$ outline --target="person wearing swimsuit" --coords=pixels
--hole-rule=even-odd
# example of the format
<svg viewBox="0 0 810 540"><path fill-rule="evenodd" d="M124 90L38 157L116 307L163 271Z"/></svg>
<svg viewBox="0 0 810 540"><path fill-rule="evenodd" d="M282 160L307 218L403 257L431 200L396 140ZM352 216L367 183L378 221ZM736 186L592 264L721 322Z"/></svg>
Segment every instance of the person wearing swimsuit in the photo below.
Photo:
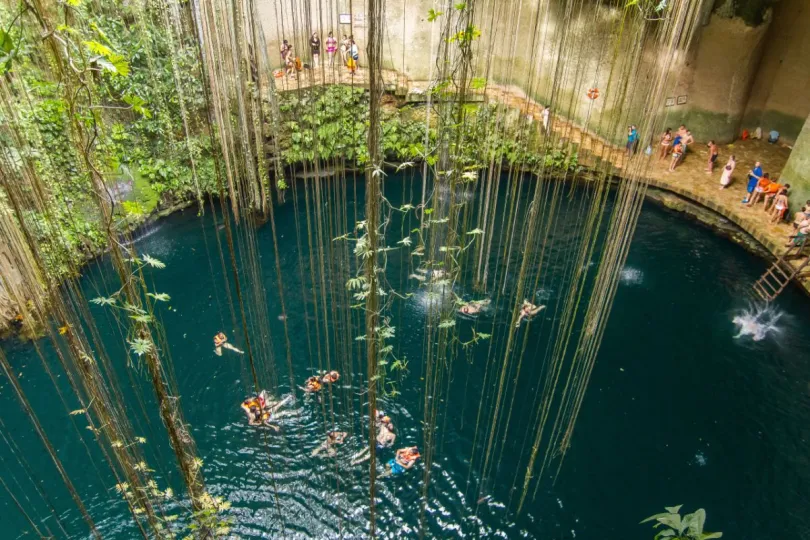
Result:
<svg viewBox="0 0 810 540"><path fill-rule="evenodd" d="M772 211L772 216L771 223L776 223L782 220L788 208L789 203L787 193L787 189L783 186L779 191L776 197Z"/></svg>
<svg viewBox="0 0 810 540"><path fill-rule="evenodd" d="M669 152L669 148L672 143L672 138L671 128L667 128L663 135L661 139L660 145L659 160L664 160Z"/></svg>

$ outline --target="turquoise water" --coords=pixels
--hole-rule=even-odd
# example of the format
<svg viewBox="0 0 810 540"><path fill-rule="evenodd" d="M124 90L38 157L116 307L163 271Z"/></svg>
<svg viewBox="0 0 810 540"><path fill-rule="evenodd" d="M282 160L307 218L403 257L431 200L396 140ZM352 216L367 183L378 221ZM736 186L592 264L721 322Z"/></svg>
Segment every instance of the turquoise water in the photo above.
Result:
<svg viewBox="0 0 810 540"><path fill-rule="evenodd" d="M702 228L651 205L644 206L572 444L556 482L543 478L536 498L517 516L512 482L525 471L525 438L536 388L532 383L517 400L501 460L484 483L469 467L478 407L491 390L482 380L486 351L456 359L446 400L424 524L427 537L500 536L554 539L648 539L654 535L638 521L667 505L684 504L687 511L702 506L708 511L707 530L723 530L728 538L810 539L810 364L810 315L808 299L793 285L777 300L777 329L758 341L739 334L733 319L751 309L749 287L765 268L765 263ZM221 268L211 211L201 218L189 211L164 219L150 235L138 241L138 250L166 262L166 269L147 272L155 290L172 295L161 311L186 419L192 426L210 492L231 501L235 533L242 537L358 537L366 533L368 516L367 467L347 465L346 458L362 446L362 383L345 375L325 405L301 396L281 423L282 433L268 437L272 474L262 433L247 425L238 405L252 386L242 358L227 351L219 358L211 352L211 336L222 328L238 347L245 342L225 303ZM137 537L106 468L80 417L68 417L30 344L2 343L55 447L105 538ZM86 530L55 471L4 379L0 385L2 433L14 441L49 500L43 502L5 441L0 441L1 475L29 512L61 537L50 503L71 536L84 537ZM421 358L426 300L416 281L404 279L404 259L393 255L389 271L396 286L416 294L393 311L399 353L409 358L409 372L399 384L400 397L384 399L381 407L395 420L398 446L422 445L423 390ZM321 361L304 319L293 205L289 203L276 211L295 380L301 383ZM418 535L423 472L421 463L405 475L378 481L378 531L386 537ZM265 226L256 232L269 307L268 320L281 394L289 392L270 230ZM125 396L159 482L183 493L159 419L144 418L130 388ZM104 307L91 307L127 389L131 376L150 407L151 395L144 373L126 371L119 331ZM524 360L526 381L538 379L550 325L545 319L522 328L530 337ZM334 459L309 457L323 438L325 421L333 409L337 427L352 434ZM9 539L22 536L30 529L4 490L0 490L0 528ZM110 292L113 282L106 260L92 265L82 283L89 298ZM398 205L404 193L418 193L422 182L389 179L386 194ZM479 331L502 332L508 315L497 306L477 322ZM553 309L560 296L560 280L548 279L536 294ZM308 265L304 269L311 335L315 325ZM362 205L363 193L349 185L347 206ZM561 230L554 233L560 250L574 239ZM332 365L346 365L358 359L338 359L332 347ZM459 319L459 332L468 334L473 321ZM393 223L391 237L395 242L404 223ZM456 292L469 295L469 283L462 282ZM85 437L91 456L78 439Z"/></svg>

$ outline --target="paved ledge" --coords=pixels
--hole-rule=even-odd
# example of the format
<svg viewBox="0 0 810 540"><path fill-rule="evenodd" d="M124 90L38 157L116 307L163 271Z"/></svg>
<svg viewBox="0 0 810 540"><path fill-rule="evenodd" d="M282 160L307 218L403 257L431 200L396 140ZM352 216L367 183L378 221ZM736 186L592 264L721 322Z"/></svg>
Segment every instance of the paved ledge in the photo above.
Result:
<svg viewBox="0 0 810 540"><path fill-rule="evenodd" d="M719 147L719 155L713 174L705 173L708 151L700 133L693 133L696 140L681 163L673 173L668 172L669 158L660 161L657 156L658 136L653 139L653 155L648 157L642 153L634 156L632 164L640 167L641 175L651 186L673 193L713 211L739 227L757 241L776 258L782 254L789 235L793 233L792 216L805 201L791 200L788 220L773 225L761 202L753 209L741 203L746 193L747 174L757 160L762 162L763 170L779 181L790 183L790 179L781 179L781 172L790 154L790 148L757 140L740 141ZM624 149L558 115L553 115L552 130L559 136L578 146L582 161L587 162L592 158L612 163L615 175L621 178L629 164ZM320 84L344 84L362 87L367 85L367 70L362 69L352 76L346 69L303 70L296 79L275 78L276 90L288 91ZM542 106L529 97L519 87L490 84L484 90L475 93L484 96L489 103L500 103L518 109L538 122L542 122ZM411 81L396 71L384 70L383 77L387 88L396 90L397 95L424 94L429 86L428 81ZM720 189L719 179L722 169L730 155L735 155L737 163L731 183L726 189ZM810 294L810 280L804 280L799 284Z"/></svg>

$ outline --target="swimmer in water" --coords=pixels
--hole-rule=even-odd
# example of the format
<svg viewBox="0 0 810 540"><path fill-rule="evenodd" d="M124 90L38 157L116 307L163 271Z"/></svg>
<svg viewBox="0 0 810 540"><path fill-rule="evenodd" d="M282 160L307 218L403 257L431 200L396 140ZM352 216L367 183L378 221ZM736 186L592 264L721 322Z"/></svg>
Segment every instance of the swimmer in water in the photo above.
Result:
<svg viewBox="0 0 810 540"><path fill-rule="evenodd" d="M546 307L545 305L537 306L528 301L524 299L523 303L520 309L518 319L515 325L517 327L519 327L522 320L525 318L528 320L534 316Z"/></svg>
<svg viewBox="0 0 810 540"><path fill-rule="evenodd" d="M308 393L315 393L320 392L323 386L322 382L321 377L315 376L310 376L306 381L304 387L301 388Z"/></svg>
<svg viewBox="0 0 810 540"><path fill-rule="evenodd" d="M390 448L394 443L396 439L396 435L394 431L394 427L390 417L384 415L379 417L380 412L378 410L376 421L377 426L376 443L376 447L378 451ZM354 465L361 463L370 459L370 449L366 447L361 450L352 456L351 464Z"/></svg>
<svg viewBox="0 0 810 540"><path fill-rule="evenodd" d="M314 450L312 451L311 456L314 457L321 453L322 451L326 451L327 456L331 457L335 455L337 451L335 446L343 443L348 435L347 432L330 431L327 435L326 440Z"/></svg>
<svg viewBox="0 0 810 540"><path fill-rule="evenodd" d="M479 314L483 310L485 306L489 305L490 301L488 298L483 300L477 300L471 301L462 305L458 310L459 313L472 316Z"/></svg>
<svg viewBox="0 0 810 540"><path fill-rule="evenodd" d="M243 351L228 343L227 338L225 334L220 332L215 335L213 339L215 348L214 351L218 356L222 356L222 347L233 351L239 354L244 354Z"/></svg>
<svg viewBox="0 0 810 540"><path fill-rule="evenodd" d="M338 372L333 370L326 373L321 377L321 382L325 384L330 384L334 383L338 381L340 376Z"/></svg>
<svg viewBox="0 0 810 540"><path fill-rule="evenodd" d="M417 447L408 447L397 450L395 457L386 463L386 472L383 476L396 475L401 474L412 467L419 458L420 454Z"/></svg>
<svg viewBox="0 0 810 540"><path fill-rule="evenodd" d="M250 425L257 426L265 425L272 428L276 431L279 431L279 426L270 423L272 416L276 414L279 409L293 400L293 396L289 395L279 401L272 401L269 397L266 391L263 390L256 396L244 400L241 407L247 416Z"/></svg>

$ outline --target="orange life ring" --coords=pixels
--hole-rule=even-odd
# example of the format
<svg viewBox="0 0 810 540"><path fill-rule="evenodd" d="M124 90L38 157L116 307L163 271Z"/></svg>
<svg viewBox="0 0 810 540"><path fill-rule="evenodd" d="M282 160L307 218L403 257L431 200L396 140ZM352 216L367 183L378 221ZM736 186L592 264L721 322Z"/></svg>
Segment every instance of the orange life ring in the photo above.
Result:
<svg viewBox="0 0 810 540"><path fill-rule="evenodd" d="M284 75L284 73L282 69L277 69L273 71L273 74L275 78L282 78Z"/></svg>
<svg viewBox="0 0 810 540"><path fill-rule="evenodd" d="M587 93L587 97L592 100L594 100L598 98L600 93L598 88L594 87L595 88L590 88Z"/></svg>

